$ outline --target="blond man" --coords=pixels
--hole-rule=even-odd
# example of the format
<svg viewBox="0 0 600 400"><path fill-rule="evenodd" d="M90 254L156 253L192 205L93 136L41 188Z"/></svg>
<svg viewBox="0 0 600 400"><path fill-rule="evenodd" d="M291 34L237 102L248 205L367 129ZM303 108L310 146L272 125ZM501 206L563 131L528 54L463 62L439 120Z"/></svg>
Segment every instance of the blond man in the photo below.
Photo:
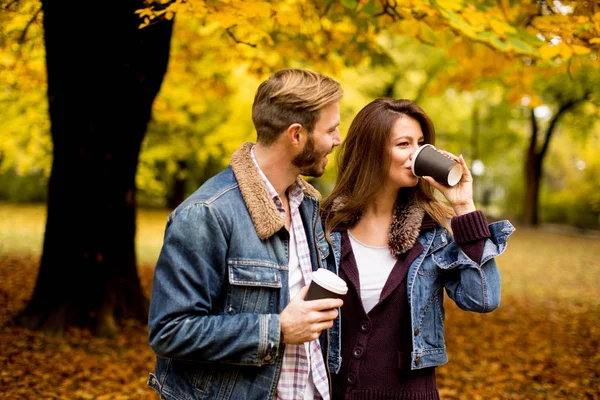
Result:
<svg viewBox="0 0 600 400"><path fill-rule="evenodd" d="M246 142L232 155L229 167L209 180L172 212L168 219L162 249L156 266L149 315L149 342L157 357L155 370L147 383L165 399L271 399L310 400L330 398L330 375L340 368L338 308L343 304L339 299L303 300L313 272L318 268L336 269L333 254L323 232L319 215L319 192L299 176L322 176L328 161L327 157L339 143L340 101L343 93L338 81L306 69L285 69L275 73L259 86L253 104L252 115L257 134L256 143Z"/></svg>

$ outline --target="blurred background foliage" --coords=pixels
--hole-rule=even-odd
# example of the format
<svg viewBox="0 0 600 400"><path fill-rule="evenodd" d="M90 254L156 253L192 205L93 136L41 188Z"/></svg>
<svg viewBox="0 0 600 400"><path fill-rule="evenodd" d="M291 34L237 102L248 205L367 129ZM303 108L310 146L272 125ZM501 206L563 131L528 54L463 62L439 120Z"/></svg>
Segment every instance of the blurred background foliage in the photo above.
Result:
<svg viewBox="0 0 600 400"><path fill-rule="evenodd" d="M547 147L539 162L544 165L539 181L539 222L567 224L584 228L600 229L600 124L598 117L600 86L600 6L594 1L511 1L416 0L392 2L376 0L308 1L161 0L147 3L147 8L139 10L141 27L175 17L169 68L153 110L153 117L144 141L137 172L138 204L143 207L173 208L180 200L228 164L230 155L242 142L256 138L250 115L253 95L260 81L279 68L288 66L312 68L337 78L343 86L341 133L345 133L354 115L373 98L385 96L415 100L430 114L437 128L437 146L466 157L476 177L476 202L491 216L524 220L528 158ZM45 64L41 6L37 0L5 1L0 12L0 201L44 203L52 159L52 146L47 108ZM337 176L333 157L326 175L312 182L326 195Z"/></svg>

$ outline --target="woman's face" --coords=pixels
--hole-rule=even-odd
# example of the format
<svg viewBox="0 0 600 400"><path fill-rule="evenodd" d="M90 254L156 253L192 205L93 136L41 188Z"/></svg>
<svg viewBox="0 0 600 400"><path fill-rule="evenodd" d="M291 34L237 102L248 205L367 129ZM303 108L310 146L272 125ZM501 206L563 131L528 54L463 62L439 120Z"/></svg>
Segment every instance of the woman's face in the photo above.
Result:
<svg viewBox="0 0 600 400"><path fill-rule="evenodd" d="M402 114L395 122L390 133L389 145L391 146L391 163L386 181L386 185L394 188L413 187L417 185L419 179L412 174L411 163L412 154L421 146L425 143L424 136L419 123L413 118Z"/></svg>

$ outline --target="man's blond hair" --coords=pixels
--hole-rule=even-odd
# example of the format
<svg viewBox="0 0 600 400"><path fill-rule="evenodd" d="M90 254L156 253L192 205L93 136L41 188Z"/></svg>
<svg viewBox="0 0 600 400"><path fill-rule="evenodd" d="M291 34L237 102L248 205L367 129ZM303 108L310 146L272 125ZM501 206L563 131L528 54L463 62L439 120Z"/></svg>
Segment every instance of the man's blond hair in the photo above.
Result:
<svg viewBox="0 0 600 400"><path fill-rule="evenodd" d="M319 117L321 109L340 100L343 94L343 90L338 82L331 78L306 69L288 68L277 72L260 84L255 95L252 111L252 117L257 133L257 141L265 145L273 143L286 128L295 123L299 123L311 134Z"/></svg>

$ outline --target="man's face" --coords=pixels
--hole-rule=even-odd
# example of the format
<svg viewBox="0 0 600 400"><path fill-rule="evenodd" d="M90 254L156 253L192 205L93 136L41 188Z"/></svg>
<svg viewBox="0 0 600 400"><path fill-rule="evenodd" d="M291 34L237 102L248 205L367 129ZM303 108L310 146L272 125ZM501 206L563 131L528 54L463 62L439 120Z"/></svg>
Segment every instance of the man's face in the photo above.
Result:
<svg viewBox="0 0 600 400"><path fill-rule="evenodd" d="M301 153L294 157L291 163L300 170L300 174L305 176L318 177L322 176L328 161L327 156L333 151L334 147L340 145L341 139L338 127L340 122L340 108L339 103L333 103L321 109L319 118L315 125L313 132L308 134L307 140Z"/></svg>

